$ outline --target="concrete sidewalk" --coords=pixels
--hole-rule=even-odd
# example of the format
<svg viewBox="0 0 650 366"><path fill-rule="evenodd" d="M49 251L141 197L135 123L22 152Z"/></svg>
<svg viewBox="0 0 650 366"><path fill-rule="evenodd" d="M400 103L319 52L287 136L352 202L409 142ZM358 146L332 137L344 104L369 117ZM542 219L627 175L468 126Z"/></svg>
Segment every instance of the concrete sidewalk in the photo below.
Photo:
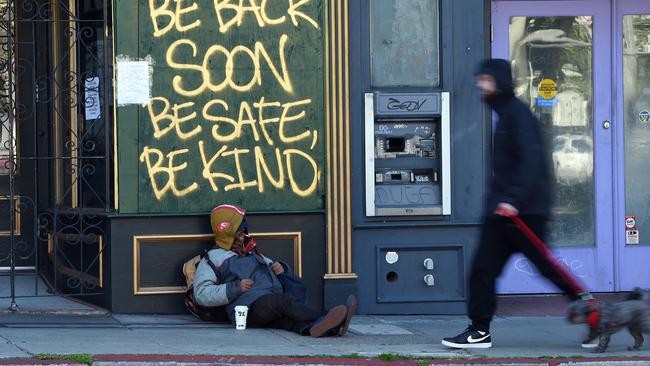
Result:
<svg viewBox="0 0 650 366"><path fill-rule="evenodd" d="M606 354L594 354L580 348L579 342L586 332L586 327L567 324L563 317L553 316L540 317L502 316L496 318L492 326L493 348L469 351L448 349L440 344L441 337L455 335L467 326L467 318L458 316L357 316L353 319L348 336L314 339L279 330L261 329L236 330L229 324L204 323L188 315L126 315L122 314L48 315L2 313L0 317L0 364L34 363L32 357L37 354L74 354L83 353L95 356L95 365L150 365L229 364L292 364L284 359L274 359L266 356L313 357L293 364L352 364L378 365L383 364L377 357L383 354L382 359L406 357L430 360L425 362L412 360L392 361L390 365L408 364L417 365L438 363L449 364L452 359L464 364L514 364L555 365L577 360L581 363L612 365L650 365L650 344L636 352L625 350L634 342L626 330L614 336ZM223 356L234 356L224 361Z"/></svg>

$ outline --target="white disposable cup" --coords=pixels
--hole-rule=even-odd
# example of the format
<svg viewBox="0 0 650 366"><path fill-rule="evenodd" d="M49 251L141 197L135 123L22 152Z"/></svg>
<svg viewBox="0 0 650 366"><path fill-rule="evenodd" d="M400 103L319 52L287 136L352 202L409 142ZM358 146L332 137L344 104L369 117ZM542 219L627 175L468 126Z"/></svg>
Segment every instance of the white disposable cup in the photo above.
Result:
<svg viewBox="0 0 650 366"><path fill-rule="evenodd" d="M248 311L248 306L241 305L239 306L235 306L234 311L235 311L236 325L236 329L238 330L242 330L246 329L246 323Z"/></svg>

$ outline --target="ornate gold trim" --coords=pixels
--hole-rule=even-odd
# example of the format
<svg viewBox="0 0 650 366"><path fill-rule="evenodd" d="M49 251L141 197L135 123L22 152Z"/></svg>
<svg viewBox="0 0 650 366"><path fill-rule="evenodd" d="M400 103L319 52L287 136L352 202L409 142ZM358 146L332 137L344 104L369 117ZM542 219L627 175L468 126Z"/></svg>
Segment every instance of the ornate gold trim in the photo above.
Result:
<svg viewBox="0 0 650 366"><path fill-rule="evenodd" d="M110 6L111 12L111 23L112 27L110 31L114 32L111 36L112 44L112 68L113 72L111 76L112 86L113 90L112 94L113 98L112 102L113 106L113 114L112 118L113 126L113 149L112 156L114 163L114 209L119 212L119 166L118 162L119 158L118 147L117 112L117 106L116 97L117 93L116 86L116 73L117 67L115 49L115 31L114 33L115 25L115 5ZM105 33L107 38L109 34L108 26ZM106 106L106 110L108 110L108 106Z"/></svg>
<svg viewBox="0 0 650 366"><path fill-rule="evenodd" d="M276 240L279 239L293 239L293 249L294 261L293 265L294 269L294 273L299 277L302 277L303 273L302 262L302 232L260 232L258 233L251 233L251 236L255 237L257 240L272 239Z"/></svg>
<svg viewBox="0 0 650 366"><path fill-rule="evenodd" d="M15 214L14 224L15 222L14 231L14 236L21 236L21 219L22 213L20 210L20 196L15 194L14 199L15 203L14 205L15 209L14 216ZM5 230L0 231L0 237L5 236L10 236L11 229ZM6 200L9 201L10 197L6 195L0 195L0 201Z"/></svg>
<svg viewBox="0 0 650 366"><path fill-rule="evenodd" d="M325 84L327 185L327 273L324 278L329 279L356 278L352 270L351 182L349 91L350 87L349 74L349 39L348 0L330 0L324 7L326 11L325 30Z"/></svg>
<svg viewBox="0 0 650 366"><path fill-rule="evenodd" d="M71 148L70 152L71 156L71 170L70 174L71 184L71 208L78 208L78 182L82 169L79 165L78 152L79 146L78 142L79 128L78 114L76 109L80 99L84 99L84 95L74 94L76 99L72 104L76 106L70 107L70 136ZM68 0L68 4L70 16L69 21L69 25L71 32L68 42L70 78L69 84L71 91L78 84L77 71L77 25L74 18L77 16L77 12L75 0ZM79 87L76 92L79 93Z"/></svg>
<svg viewBox="0 0 650 366"><path fill-rule="evenodd" d="M359 277L354 273L340 273L338 274L326 274L322 277L327 280L330 279L338 280L345 279L355 279Z"/></svg>
<svg viewBox="0 0 650 366"><path fill-rule="evenodd" d="M345 124L346 169L345 188L347 193L346 200L347 219L345 223L347 231L347 243L346 247L347 255L347 269L356 279L357 275L352 272L352 233L351 210L351 166L350 143L350 96L349 49L349 23L348 2L344 1L344 13L342 18L344 22L344 27L346 34L343 45L344 51L345 75L344 73L345 83L345 90L346 94L345 101L345 115L348 117Z"/></svg>
<svg viewBox="0 0 650 366"><path fill-rule="evenodd" d="M330 53L328 44L330 31L329 24L329 16L324 16L324 45L325 59L324 63L325 69L325 95L326 151L326 170L327 174L326 185L326 206L327 210L326 215L326 222L327 262L327 272L332 273L333 257L332 258L333 241L332 216L330 213L332 191L331 174L331 158L332 152L331 148L330 123L331 119L330 112L330 107L331 103L330 96L330 70L329 57ZM324 9L328 8L324 5Z"/></svg>
<svg viewBox="0 0 650 366"><path fill-rule="evenodd" d="M61 100L56 97L59 93L59 86L62 79L61 70L60 68L55 68L53 77L54 79L53 85L54 93L53 91L54 101L53 99L55 113L53 113L54 121L54 149L55 157L54 192L56 204L60 204L62 199L61 152L59 141L61 140L60 123L59 113L55 111L61 111ZM53 54L53 60L59 60L60 37L59 24L59 9L56 3L57 0L51 0L52 12L52 16L55 21L51 23L53 40L52 50Z"/></svg>
<svg viewBox="0 0 650 366"><path fill-rule="evenodd" d="M54 102L54 124L55 176L54 186L56 203L66 205L64 201L64 190L67 185L67 181L64 177L64 156L67 152L62 148L65 132L61 122L61 116L69 116L70 132L70 191L70 207L78 208L79 175L82 168L79 164L78 152L79 146L79 124L77 108L82 95L73 93L78 82L77 71L78 67L77 58L77 26L75 19L77 12L75 0L68 0L68 14L62 15L57 2L62 0L51 0L53 23L52 21L53 49L53 61L59 61L61 42L60 38L61 34L60 26L66 23L70 33L67 46L69 52L67 56L68 60L68 73L71 77L65 78L65 68L55 68L54 76ZM64 82L67 82L70 90L70 98L75 98L67 110L61 100L60 89Z"/></svg>
<svg viewBox="0 0 650 366"><path fill-rule="evenodd" d="M339 181L340 165L340 152L337 148L339 143L338 138L339 119L338 106L340 96L336 87L338 79L336 77L338 71L340 73L340 65L337 61L336 36L336 25L337 19L335 15L337 1L332 1L331 15L332 35L331 45L332 49L332 58L333 68L332 79L333 103L332 107L333 111L333 118L331 126L334 146L332 150L334 153L334 162L332 170L333 187L334 187L332 199L333 199L333 205L334 221L333 219L334 241L334 273L339 273L339 264L340 260L339 253L340 240L339 201L339 196L340 189L338 185Z"/></svg>
<svg viewBox="0 0 650 366"><path fill-rule="evenodd" d="M190 239L204 241L214 241L214 234L177 234L175 235L139 235L133 236L133 295L156 295L179 294L185 293L187 287L183 286L158 286L144 287L140 286L140 275L141 245L146 242L169 243L177 243L180 241ZM250 234L258 240L271 239L293 239L294 261L295 274L300 277L302 276L302 236L301 232L261 232Z"/></svg>
<svg viewBox="0 0 650 366"><path fill-rule="evenodd" d="M99 249L98 253L99 255L99 287L103 288L104 281L103 264L104 250L103 235L101 235L100 234L98 243Z"/></svg>

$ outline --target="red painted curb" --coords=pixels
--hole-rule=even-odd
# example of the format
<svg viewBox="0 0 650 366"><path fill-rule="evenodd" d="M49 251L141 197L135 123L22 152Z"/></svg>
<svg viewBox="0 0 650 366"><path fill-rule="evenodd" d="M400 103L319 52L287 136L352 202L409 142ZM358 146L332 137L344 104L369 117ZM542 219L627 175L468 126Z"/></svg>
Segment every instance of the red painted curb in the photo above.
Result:
<svg viewBox="0 0 650 366"><path fill-rule="evenodd" d="M275 364L279 365L290 364L313 364L336 365L360 365L393 366L417 366L417 361L413 360L405 360L385 361L369 358L327 358L305 357L267 356L223 356L201 355L194 356L178 355L98 355L93 357L93 361L102 362L160 362L169 361L173 362L202 363L216 363L220 362L236 364Z"/></svg>
<svg viewBox="0 0 650 366"><path fill-rule="evenodd" d="M193 356L185 355L136 355L112 354L110 355L96 355L92 357L95 362L161 362L210 363L253 364L281 365L292 364L313 364L363 366L368 365L377 366L418 366L418 360L406 360L384 361L374 358L347 358L264 356L231 356L197 355ZM464 358L458 359L425 359L429 365L446 364L492 364L497 363L520 364L536 364L552 366L556 366L562 363L575 362L601 362L612 361L616 362L633 361L650 361L650 357L594 357L572 358L491 358L469 359ZM0 365L43 365L66 364L79 364L71 360L42 360L30 358L14 358L6 359L0 358Z"/></svg>
<svg viewBox="0 0 650 366"><path fill-rule="evenodd" d="M122 361L129 362L161 362L165 361L203 363L226 362L236 364L254 363L265 364L285 364L289 363L304 364L345 365L402 366L418 365L417 360L406 360L384 361L374 358L335 358L270 356L225 356L203 355L190 356L184 355L97 355L92 358L100 362L117 362ZM583 358L491 358L469 359L465 358L451 359L432 359L422 358L432 365L439 364L469 364L509 363L513 364L522 363L534 363L552 366L568 362L636 361L650 361L650 357L585 357Z"/></svg>
<svg viewBox="0 0 650 366"><path fill-rule="evenodd" d="M0 365L51 365L70 364L83 365L80 363L76 362L72 360L52 359L43 360L30 358L0 358Z"/></svg>

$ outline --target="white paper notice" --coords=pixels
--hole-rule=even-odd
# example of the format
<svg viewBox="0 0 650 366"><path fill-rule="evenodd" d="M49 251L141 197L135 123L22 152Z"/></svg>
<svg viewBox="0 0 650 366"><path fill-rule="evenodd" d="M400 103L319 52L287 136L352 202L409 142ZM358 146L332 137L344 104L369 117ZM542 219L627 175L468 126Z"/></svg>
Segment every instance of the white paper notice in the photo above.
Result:
<svg viewBox="0 0 650 366"><path fill-rule="evenodd" d="M118 105L138 104L140 105L149 103L151 98L151 83L149 69L149 63L146 61L117 61L117 99Z"/></svg>
<svg viewBox="0 0 650 366"><path fill-rule="evenodd" d="M101 105L99 93L99 85L100 81L99 77L92 77L86 79L84 83L85 93L84 97L85 113L85 120L94 120L100 118L101 112Z"/></svg>

